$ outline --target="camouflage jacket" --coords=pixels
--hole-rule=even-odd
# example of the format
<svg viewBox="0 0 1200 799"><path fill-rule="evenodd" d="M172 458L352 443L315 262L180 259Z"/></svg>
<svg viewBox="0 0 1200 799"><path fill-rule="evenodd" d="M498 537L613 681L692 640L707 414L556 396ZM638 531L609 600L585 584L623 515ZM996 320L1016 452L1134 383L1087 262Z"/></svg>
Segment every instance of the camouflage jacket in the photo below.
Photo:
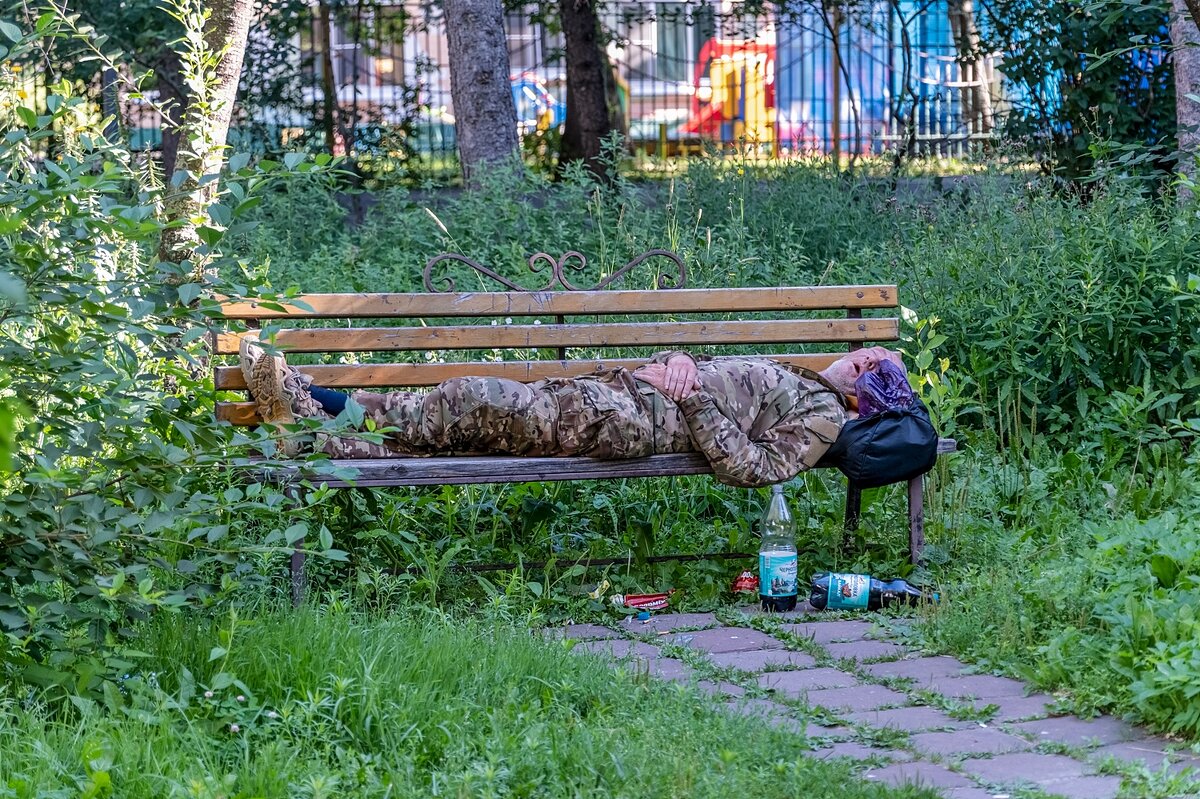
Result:
<svg viewBox="0 0 1200 799"><path fill-rule="evenodd" d="M751 487L778 483L814 466L836 439L846 418L842 396L817 374L806 369L788 367L765 357L724 357L692 356L697 364L701 389L677 405L684 418L694 447L708 458L716 477L723 483ZM657 353L650 362L664 363L677 352Z"/></svg>

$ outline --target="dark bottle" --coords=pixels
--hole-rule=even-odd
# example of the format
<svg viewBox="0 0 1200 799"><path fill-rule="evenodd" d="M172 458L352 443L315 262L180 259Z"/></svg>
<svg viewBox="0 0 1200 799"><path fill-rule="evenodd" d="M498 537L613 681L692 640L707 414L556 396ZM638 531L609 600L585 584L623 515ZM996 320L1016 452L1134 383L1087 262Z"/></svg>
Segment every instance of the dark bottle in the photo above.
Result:
<svg viewBox="0 0 1200 799"><path fill-rule="evenodd" d="M776 612L793 611L797 604L798 584L797 553L794 522L785 498L782 485L774 485L772 489L772 497L761 523L762 540L759 555L760 599L764 610Z"/></svg>
<svg viewBox="0 0 1200 799"><path fill-rule="evenodd" d="M816 609L848 609L871 610L902 604L912 605L928 601L938 601L938 593L923 590L902 579L883 581L861 574L822 573L812 576L809 603Z"/></svg>

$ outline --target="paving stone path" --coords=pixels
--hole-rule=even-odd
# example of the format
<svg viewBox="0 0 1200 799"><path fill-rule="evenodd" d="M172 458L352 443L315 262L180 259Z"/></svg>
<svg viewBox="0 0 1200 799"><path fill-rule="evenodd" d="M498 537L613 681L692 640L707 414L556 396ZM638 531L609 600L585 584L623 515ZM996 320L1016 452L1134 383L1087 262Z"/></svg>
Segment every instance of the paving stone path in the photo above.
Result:
<svg viewBox="0 0 1200 799"><path fill-rule="evenodd" d="M800 610L790 614L722 613L659 614L644 623L632 619L610 625L580 624L550 629L548 634L577 641L572 651L595 653L661 679L687 683L725 702L730 712L749 715L807 736L817 757L851 759L864 779L891 785L916 784L936 789L947 799L1003 799L1045 796L1072 799L1138 799L1143 796L1200 797L1200 759L1178 744L1111 717L1089 719L1053 714L1052 696L1029 692L1025 683L1008 678L969 673L965 664L946 656L925 656L886 639L886 633L867 620L820 621L821 615Z"/></svg>

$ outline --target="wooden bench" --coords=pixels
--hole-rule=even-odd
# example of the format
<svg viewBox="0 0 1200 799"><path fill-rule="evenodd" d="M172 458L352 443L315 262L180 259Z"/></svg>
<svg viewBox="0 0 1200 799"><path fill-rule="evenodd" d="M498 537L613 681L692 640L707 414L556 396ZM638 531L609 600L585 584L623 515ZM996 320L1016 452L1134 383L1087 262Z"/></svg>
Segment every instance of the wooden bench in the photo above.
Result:
<svg viewBox="0 0 1200 799"><path fill-rule="evenodd" d="M686 289L684 263L673 253L656 249L640 256L587 290L574 286L568 277L587 263L577 252L556 259L543 253L530 258L531 271L551 274L542 288L527 291L486 267L457 255L442 254L426 264L424 293L308 294L288 300L287 306L249 301L230 301L222 305L223 318L275 329L275 344L288 353L344 354L419 353L454 351L521 352L519 359L454 362L327 363L297 366L321 386L342 389L421 388L458 376L500 376L524 382L584 375L615 366L636 367L646 358L570 357L571 349L602 354L614 348L674 349L787 345L822 345L819 352L771 354L778 361L818 370L863 344L896 341L900 335L896 317L863 316L863 312L898 308L895 285L758 288ZM355 470L353 481L316 476L304 465L273 467L263 478L293 486L305 478L341 488L628 478L712 473L703 454L689 453L620 460L568 457L467 456L337 461L333 464ZM508 291L458 292L452 278L435 278L435 270L454 264L503 285ZM922 479L909 483L910 557L917 564L924 544ZM667 264L671 271L659 275L653 290L615 290L606 288L641 264ZM253 425L259 421L252 401L216 403L217 418L236 425ZM247 389L238 365L216 365L213 380L218 391ZM213 352L219 355L235 355L243 332L213 330ZM847 490L845 529L857 528L862 492L851 484ZM291 557L293 599L303 596L303 542ZM338 326L276 327L318 321L338 320ZM943 439L938 452L953 451L955 442ZM669 321L643 321L647 316L666 317ZM364 320L389 320L389 326Z"/></svg>

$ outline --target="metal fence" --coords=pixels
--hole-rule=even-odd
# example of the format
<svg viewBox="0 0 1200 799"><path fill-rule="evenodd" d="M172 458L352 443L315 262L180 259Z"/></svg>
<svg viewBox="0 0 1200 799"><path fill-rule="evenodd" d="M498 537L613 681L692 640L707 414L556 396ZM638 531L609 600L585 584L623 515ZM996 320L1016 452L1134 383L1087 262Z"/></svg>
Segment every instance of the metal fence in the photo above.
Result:
<svg viewBox="0 0 1200 799"><path fill-rule="evenodd" d="M643 159L711 152L783 158L823 154L882 154L903 147L907 153L963 156L975 142L989 138L1003 106L995 58L959 59L944 0L885 0L852 4L853 12L824 12L815 7L799 13L744 13L740 3L610 1L603 6L602 23L629 151ZM456 171L456 144L444 16L440 4L427 0L349 1L301 7L293 18L265 14L252 29L233 136L238 147L263 151L301 147L354 155L361 162L390 163L407 170ZM506 13L512 88L521 133L529 151L553 158L557 131L565 118L565 62L562 36L540 22L536 6ZM153 148L160 139L155 119L141 108L126 106L121 112L133 146Z"/></svg>

